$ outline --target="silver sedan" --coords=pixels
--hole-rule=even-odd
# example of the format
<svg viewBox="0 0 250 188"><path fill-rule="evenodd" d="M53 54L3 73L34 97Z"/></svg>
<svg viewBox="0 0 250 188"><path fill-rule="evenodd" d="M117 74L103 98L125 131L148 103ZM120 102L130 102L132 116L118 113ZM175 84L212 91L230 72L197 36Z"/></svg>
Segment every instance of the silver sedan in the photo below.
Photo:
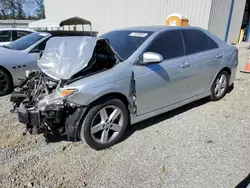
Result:
<svg viewBox="0 0 250 188"><path fill-rule="evenodd" d="M44 88L35 95L28 96L32 101L26 100L20 104L18 109L20 121L28 125L29 130L53 130L58 129L62 135L66 135L70 141L79 138L95 149L103 149L113 145L121 140L128 125L133 124L179 107L208 96L213 101L219 100L225 96L230 86L232 86L235 80L238 61L238 52L235 47L227 44L209 32L200 28L192 27L153 27L143 27L124 29L109 32L97 38L93 37L69 37L68 39L60 38L49 40L44 53L38 65L46 77L38 74L30 79L32 83L43 83L44 87L36 86L31 88ZM51 86L50 78L53 78L54 86ZM35 105L33 101L37 101Z"/></svg>

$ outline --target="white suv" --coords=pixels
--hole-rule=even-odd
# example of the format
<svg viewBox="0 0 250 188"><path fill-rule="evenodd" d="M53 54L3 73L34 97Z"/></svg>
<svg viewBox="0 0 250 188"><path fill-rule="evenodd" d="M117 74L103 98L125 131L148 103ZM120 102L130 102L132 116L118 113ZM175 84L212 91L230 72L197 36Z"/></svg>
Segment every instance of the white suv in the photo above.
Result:
<svg viewBox="0 0 250 188"><path fill-rule="evenodd" d="M15 28L8 28L4 29L0 29L0 46L8 44L13 41L33 32L36 32L34 31L29 29Z"/></svg>

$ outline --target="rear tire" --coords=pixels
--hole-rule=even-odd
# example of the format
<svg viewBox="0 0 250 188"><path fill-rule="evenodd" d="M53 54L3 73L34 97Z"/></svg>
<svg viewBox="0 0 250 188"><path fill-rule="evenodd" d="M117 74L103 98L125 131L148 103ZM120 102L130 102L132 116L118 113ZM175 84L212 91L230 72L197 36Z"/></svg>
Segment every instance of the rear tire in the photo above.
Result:
<svg viewBox="0 0 250 188"><path fill-rule="evenodd" d="M3 96L9 94L13 88L13 85L11 76L6 70L2 69L0 69L0 96Z"/></svg>
<svg viewBox="0 0 250 188"><path fill-rule="evenodd" d="M226 94L229 88L229 74L225 71L221 71L217 76L212 85L211 90L211 94L210 99L213 101L217 101L223 98Z"/></svg>
<svg viewBox="0 0 250 188"><path fill-rule="evenodd" d="M107 97L98 101L93 105L84 118L83 122L80 128L80 136L79 134L81 140L86 142L90 147L96 150L99 150L107 148L119 142L123 137L128 125L128 118L129 116L128 111L124 103L120 100L116 98L112 97Z"/></svg>

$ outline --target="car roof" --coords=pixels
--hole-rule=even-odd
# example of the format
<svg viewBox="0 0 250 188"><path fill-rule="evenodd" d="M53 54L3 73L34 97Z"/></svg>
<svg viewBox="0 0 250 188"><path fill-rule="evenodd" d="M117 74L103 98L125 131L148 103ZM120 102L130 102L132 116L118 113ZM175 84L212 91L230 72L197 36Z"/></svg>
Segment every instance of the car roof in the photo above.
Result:
<svg viewBox="0 0 250 188"><path fill-rule="evenodd" d="M119 30L126 30L141 31L150 31L154 32L158 30L166 28L168 26L139 26L135 27L128 27L120 29L116 29Z"/></svg>
<svg viewBox="0 0 250 188"><path fill-rule="evenodd" d="M48 33L52 35L50 36L91 36L91 32L89 31L67 31L60 30L56 31L38 31L38 33Z"/></svg>
<svg viewBox="0 0 250 188"><path fill-rule="evenodd" d="M173 26L161 25L159 26L149 26L133 27L129 27L116 30L116 31L127 30L133 31L146 32L157 32L159 33L164 31L177 30L196 30L203 31L207 35L213 39L218 45L223 47L227 45L225 42L212 33L200 27L194 26Z"/></svg>
<svg viewBox="0 0 250 188"><path fill-rule="evenodd" d="M153 26L144 26L132 27L128 27L120 29L116 29L119 30L126 30L141 31L150 31L154 32L159 31L169 30L182 29L191 29L202 30L202 28L190 26L176 26L172 27L174 26L160 25L157 25Z"/></svg>
<svg viewBox="0 0 250 188"><path fill-rule="evenodd" d="M0 31L26 31L35 32L35 31L30 29L24 28L4 28L0 29Z"/></svg>

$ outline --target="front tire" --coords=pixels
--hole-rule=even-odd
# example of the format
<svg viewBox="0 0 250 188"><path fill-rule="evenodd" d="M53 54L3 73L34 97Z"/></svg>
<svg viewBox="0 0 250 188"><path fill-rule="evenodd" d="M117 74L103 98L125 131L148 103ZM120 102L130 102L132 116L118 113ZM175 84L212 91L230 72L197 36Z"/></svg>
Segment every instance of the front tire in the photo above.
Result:
<svg viewBox="0 0 250 188"><path fill-rule="evenodd" d="M223 98L226 94L228 90L229 86L229 74L225 71L223 71L219 73L216 78L213 84L212 85L211 90L211 94L210 99L213 101L217 101Z"/></svg>
<svg viewBox="0 0 250 188"><path fill-rule="evenodd" d="M80 129L80 139L88 144L92 149L99 150L107 148L119 142L123 137L125 132L128 125L128 111L124 103L120 100L116 98L110 97L106 97L101 100L97 101L91 108L88 112L84 119Z"/></svg>
<svg viewBox="0 0 250 188"><path fill-rule="evenodd" d="M12 79L10 75L5 70L1 69L0 70L0 96L3 96L9 94L13 87Z"/></svg>

